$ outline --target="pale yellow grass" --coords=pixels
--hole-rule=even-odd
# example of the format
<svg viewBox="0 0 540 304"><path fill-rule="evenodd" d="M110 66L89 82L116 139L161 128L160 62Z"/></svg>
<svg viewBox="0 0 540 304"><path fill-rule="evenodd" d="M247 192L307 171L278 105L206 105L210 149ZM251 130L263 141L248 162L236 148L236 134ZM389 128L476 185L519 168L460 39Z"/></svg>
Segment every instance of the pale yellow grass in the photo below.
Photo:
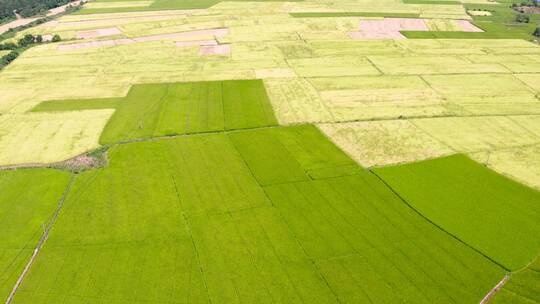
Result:
<svg viewBox="0 0 540 304"><path fill-rule="evenodd" d="M416 119L411 120L411 122L428 134L439 141L458 152L473 152L487 150L493 150L532 144L540 142L540 138L532 134L509 118L502 116L488 116L484 117L450 117L438 118Z"/></svg>
<svg viewBox="0 0 540 304"><path fill-rule="evenodd" d="M309 122L329 122L334 120L331 115L324 105L318 93L315 89L309 82L302 78L287 78L283 79L267 79L264 81L268 94L270 100L280 124L302 123Z"/></svg>
<svg viewBox="0 0 540 304"><path fill-rule="evenodd" d="M322 58L314 58L292 59L286 60L299 76L306 77L335 76L375 75L379 75L380 73L369 61L364 58L348 57L343 56L343 57L334 58L328 57Z"/></svg>
<svg viewBox="0 0 540 304"><path fill-rule="evenodd" d="M472 74L470 75L433 75L423 76L426 82L436 91L444 97L447 101L455 103L463 103L467 104L472 103L476 104L483 103L493 103L497 104L502 103L532 103L537 102L536 93L519 79L509 74L486 74L476 75Z"/></svg>
<svg viewBox="0 0 540 304"><path fill-rule="evenodd" d="M296 78L297 76L293 70L292 69L284 68L278 69L280 68L276 69L261 69L255 70L256 79L257 78L261 79L276 78Z"/></svg>
<svg viewBox="0 0 540 304"><path fill-rule="evenodd" d="M435 140L413 124L405 120L362 122L345 123L323 124L318 125L321 130L336 144L360 164L365 167L379 166L410 162L437 157L453 153L453 150Z"/></svg>
<svg viewBox="0 0 540 304"><path fill-rule="evenodd" d="M58 113L38 113L3 115L0 120L0 165L5 165L21 163L47 163L65 160L94 148L99 147L98 140L102 130L114 110L92 110L92 111Z"/></svg>
<svg viewBox="0 0 540 304"><path fill-rule="evenodd" d="M464 59L457 56L389 56L374 55L368 57L375 66L385 74L394 75L420 75L443 74L484 73L512 73L507 68L497 63L472 63Z"/></svg>

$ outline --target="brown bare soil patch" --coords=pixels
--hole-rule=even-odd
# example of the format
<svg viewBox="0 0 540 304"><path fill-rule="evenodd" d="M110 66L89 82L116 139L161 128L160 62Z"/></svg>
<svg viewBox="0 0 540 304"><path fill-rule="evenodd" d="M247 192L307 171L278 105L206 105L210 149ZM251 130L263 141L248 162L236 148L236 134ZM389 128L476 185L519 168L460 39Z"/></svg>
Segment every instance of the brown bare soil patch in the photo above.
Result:
<svg viewBox="0 0 540 304"><path fill-rule="evenodd" d="M130 44L140 42L147 42L171 39L183 39L195 37L206 36L222 37L228 34L228 28L219 28L215 29L199 30L175 33L154 35L132 38L117 39L96 41L87 42L70 44L59 45L58 50L62 51L75 50L84 48L108 46ZM218 48L216 52L224 51L224 48Z"/></svg>
<svg viewBox="0 0 540 304"><path fill-rule="evenodd" d="M206 56L211 55L218 55L225 56L230 54L231 52L231 46L228 44L222 44L224 45L205 46L201 46L200 49L200 55Z"/></svg>

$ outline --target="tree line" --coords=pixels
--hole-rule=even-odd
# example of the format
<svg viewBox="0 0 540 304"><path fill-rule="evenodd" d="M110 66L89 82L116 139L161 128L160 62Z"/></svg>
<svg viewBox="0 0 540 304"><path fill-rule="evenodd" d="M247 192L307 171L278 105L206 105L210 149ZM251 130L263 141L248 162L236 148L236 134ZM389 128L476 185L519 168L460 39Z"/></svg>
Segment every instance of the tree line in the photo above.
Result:
<svg viewBox="0 0 540 304"><path fill-rule="evenodd" d="M50 9L66 4L70 2L69 0L0 0L0 21L6 21L14 18L16 13L23 17L29 17L45 13Z"/></svg>
<svg viewBox="0 0 540 304"><path fill-rule="evenodd" d="M10 42L0 44L0 50L9 50L10 52L0 58L0 69L6 66L13 61L25 50L35 45L40 44L45 42L42 35L35 35L27 34L16 42L18 43ZM58 35L53 35L51 42L57 42L61 41L61 37Z"/></svg>

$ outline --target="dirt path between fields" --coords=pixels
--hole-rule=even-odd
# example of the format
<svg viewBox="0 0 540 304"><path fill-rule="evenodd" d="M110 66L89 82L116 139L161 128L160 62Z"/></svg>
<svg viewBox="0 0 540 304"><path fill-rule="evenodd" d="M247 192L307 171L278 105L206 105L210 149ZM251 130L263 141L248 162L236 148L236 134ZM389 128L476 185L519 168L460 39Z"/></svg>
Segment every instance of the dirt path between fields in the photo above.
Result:
<svg viewBox="0 0 540 304"><path fill-rule="evenodd" d="M487 304L494 295L503 287L505 283L509 280L510 276L509 274L506 274L496 286L488 292L488 294L481 300L480 304Z"/></svg>

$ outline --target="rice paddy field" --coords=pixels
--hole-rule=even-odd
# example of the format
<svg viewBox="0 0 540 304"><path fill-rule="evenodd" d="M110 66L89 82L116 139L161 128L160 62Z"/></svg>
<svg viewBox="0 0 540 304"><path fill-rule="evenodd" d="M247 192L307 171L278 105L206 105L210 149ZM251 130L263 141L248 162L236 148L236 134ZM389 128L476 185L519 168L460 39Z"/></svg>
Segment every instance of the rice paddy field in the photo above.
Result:
<svg viewBox="0 0 540 304"><path fill-rule="evenodd" d="M532 13L528 24L516 24L510 1L450 0L233 0L95 0L73 13L16 33L4 42L15 42L26 34L61 35L62 42L41 44L27 49L0 73L0 296L7 303L161 303L540 303L539 273L540 231L540 47L532 34L540 19Z"/></svg>

